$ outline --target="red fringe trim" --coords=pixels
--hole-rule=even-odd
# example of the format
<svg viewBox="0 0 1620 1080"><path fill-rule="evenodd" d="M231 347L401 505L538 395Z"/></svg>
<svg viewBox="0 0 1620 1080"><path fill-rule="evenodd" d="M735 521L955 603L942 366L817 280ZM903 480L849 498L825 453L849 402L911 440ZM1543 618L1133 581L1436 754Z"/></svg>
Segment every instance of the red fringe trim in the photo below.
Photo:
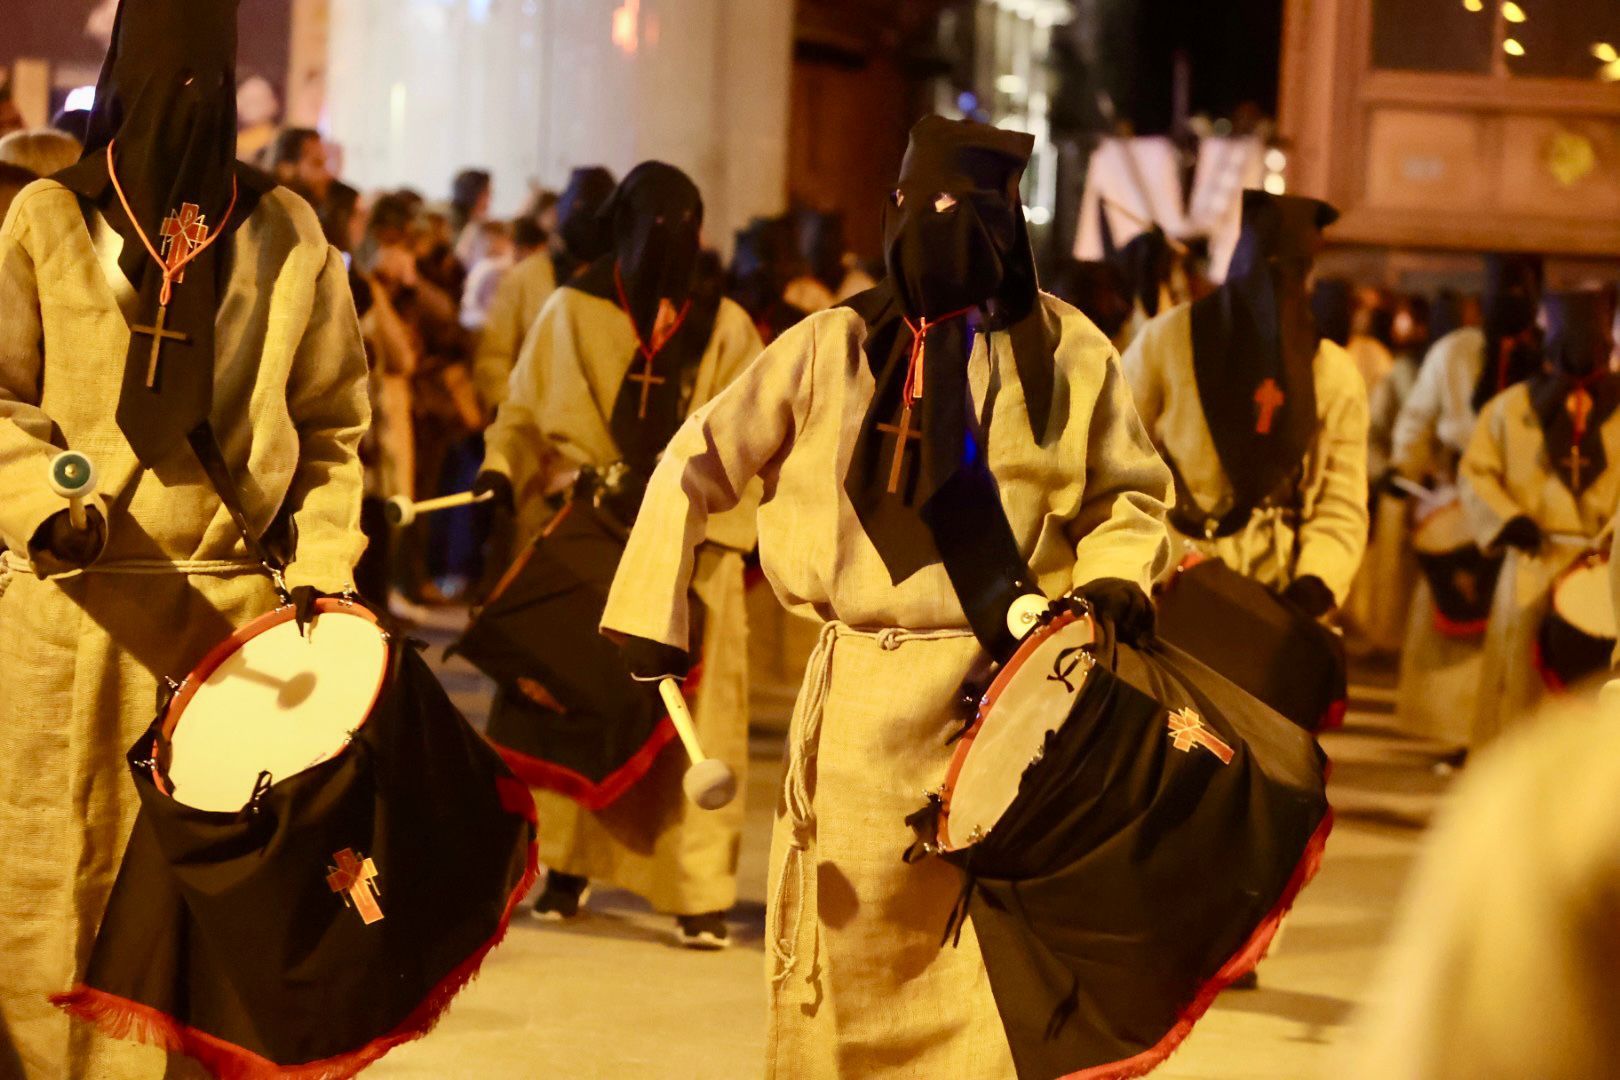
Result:
<svg viewBox="0 0 1620 1080"><path fill-rule="evenodd" d="M1482 636L1488 628L1488 618L1463 622L1450 619L1436 608L1433 613L1433 623L1437 631L1445 637L1456 639L1470 639Z"/></svg>
<svg viewBox="0 0 1620 1080"><path fill-rule="evenodd" d="M556 763L545 761L497 744L492 744L511 771L526 784L563 795L590 812L600 812L614 803L645 776L658 756L678 736L673 722L666 718L655 730L648 742L624 765L598 784L579 773Z"/></svg>
<svg viewBox="0 0 1620 1080"><path fill-rule="evenodd" d="M1343 727L1347 717L1349 708L1349 699L1341 699L1331 704L1323 716L1316 730L1316 734L1340 730Z"/></svg>
<svg viewBox="0 0 1620 1080"><path fill-rule="evenodd" d="M1267 953L1279 927L1300 893L1320 869L1324 849L1333 825L1333 815L1330 808L1310 840L1298 866L1278 903L1245 945L1197 993L1191 1003L1180 1012L1177 1023L1154 1047L1123 1061L1084 1070L1068 1075L1060 1080L1131 1080L1147 1075L1160 1066L1178 1047L1221 992L1241 976L1254 969Z"/></svg>
<svg viewBox="0 0 1620 1080"><path fill-rule="evenodd" d="M613 804L646 775L660 754L678 735L672 720L666 716L641 749L617 770L599 782L557 763L540 759L490 740L491 744L512 772L528 785L560 794L591 812L600 812ZM704 668L698 663L685 681L683 690L690 697L702 683Z"/></svg>
<svg viewBox="0 0 1620 1080"><path fill-rule="evenodd" d="M399 1046L429 1034L458 993L475 978L488 954L505 939L516 907L539 879L538 846L530 843L524 875L510 895L494 936L450 972L396 1029L349 1053L300 1065L279 1065L246 1049L186 1025L152 1007L81 984L66 993L51 996L52 1003L76 1018L93 1024L109 1038L138 1041L192 1057L219 1080L348 1080ZM536 819L532 796L523 788L531 824Z"/></svg>
<svg viewBox="0 0 1620 1080"><path fill-rule="evenodd" d="M1538 637L1535 643L1533 654L1533 663L1536 670L1549 692L1555 695L1563 695L1568 693L1569 688L1563 680L1547 663L1542 642Z"/></svg>

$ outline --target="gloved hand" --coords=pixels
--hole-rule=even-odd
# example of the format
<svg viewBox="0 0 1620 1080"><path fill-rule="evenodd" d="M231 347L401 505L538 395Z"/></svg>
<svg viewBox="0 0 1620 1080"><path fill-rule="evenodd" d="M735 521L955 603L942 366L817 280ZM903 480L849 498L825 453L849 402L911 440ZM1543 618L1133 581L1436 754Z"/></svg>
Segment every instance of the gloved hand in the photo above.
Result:
<svg viewBox="0 0 1620 1080"><path fill-rule="evenodd" d="M1318 577L1308 575L1296 579L1282 592L1282 599L1312 619L1319 619L1331 612L1337 606L1335 596L1325 583Z"/></svg>
<svg viewBox="0 0 1620 1080"><path fill-rule="evenodd" d="M1156 610L1149 596L1136 584L1119 578L1101 578L1077 588L1075 594L1088 603L1097 617L1113 625L1118 639L1128 645L1137 645L1151 638L1156 631Z"/></svg>
<svg viewBox="0 0 1620 1080"><path fill-rule="evenodd" d="M492 470L484 470L479 473L473 485L473 494L481 496L489 492L493 494L492 505L510 514L516 514L515 494L512 482L505 474Z"/></svg>
<svg viewBox="0 0 1620 1080"><path fill-rule="evenodd" d="M301 636L307 636L307 630L317 615L316 607L318 600L332 595L324 593L312 586L300 586L291 590L291 600L295 613L295 620Z"/></svg>
<svg viewBox="0 0 1620 1080"><path fill-rule="evenodd" d="M30 556L44 573L55 573L86 568L99 558L107 543L107 523L98 507L87 505L85 509L87 527L81 531L73 526L69 510L65 509L53 515L40 525L30 543Z"/></svg>
<svg viewBox="0 0 1620 1080"><path fill-rule="evenodd" d="M686 651L654 641L627 635L620 644L621 654L633 678L639 682L657 683L666 678L685 679L691 671L692 659Z"/></svg>
<svg viewBox="0 0 1620 1080"><path fill-rule="evenodd" d="M1542 532L1533 520L1526 516L1520 515L1510 520L1502 529L1497 539L1499 545L1517 549L1532 555L1539 550L1543 541Z"/></svg>

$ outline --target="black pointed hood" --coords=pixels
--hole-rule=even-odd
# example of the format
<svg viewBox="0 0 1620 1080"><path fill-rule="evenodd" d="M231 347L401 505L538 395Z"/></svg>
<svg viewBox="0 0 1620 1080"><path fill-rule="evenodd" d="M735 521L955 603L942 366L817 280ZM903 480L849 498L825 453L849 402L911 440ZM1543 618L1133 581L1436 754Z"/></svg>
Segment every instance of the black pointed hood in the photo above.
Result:
<svg viewBox="0 0 1620 1080"><path fill-rule="evenodd" d="M1316 199L1245 191L1242 232L1226 281L1216 292L1193 305L1191 312L1194 372L1203 409L1221 464L1235 492L1235 508L1254 508L1278 490L1298 467L1319 431L1313 362L1321 345L1306 286L1314 260L1323 245L1323 230L1337 220L1337 210Z"/></svg>
<svg viewBox="0 0 1620 1080"><path fill-rule="evenodd" d="M1546 326L1546 368L1532 378L1529 388L1532 404L1543 431L1548 460L1563 483L1578 497L1608 468L1602 433L1603 426L1620 406L1620 377L1611 371L1614 343L1615 300L1611 293L1591 290L1548 294L1542 305Z"/></svg>

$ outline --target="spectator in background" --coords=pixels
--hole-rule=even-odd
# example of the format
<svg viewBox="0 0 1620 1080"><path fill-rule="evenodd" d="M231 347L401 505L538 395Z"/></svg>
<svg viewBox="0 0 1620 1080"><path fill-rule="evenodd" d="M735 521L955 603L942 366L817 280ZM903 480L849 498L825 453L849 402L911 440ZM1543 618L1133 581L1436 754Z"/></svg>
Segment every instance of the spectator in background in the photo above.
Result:
<svg viewBox="0 0 1620 1080"><path fill-rule="evenodd" d="M51 128L70 136L82 144L87 137L91 113L86 109L64 110L56 114L51 121Z"/></svg>
<svg viewBox="0 0 1620 1080"><path fill-rule="evenodd" d="M513 224L513 235L516 263L503 277L488 306L474 360L474 378L487 420L492 421L499 406L506 398L508 382L524 340L543 306L555 290L557 283L552 256L546 245L547 239L534 219L525 217ZM474 291L469 281L468 295Z"/></svg>
<svg viewBox="0 0 1620 1080"><path fill-rule="evenodd" d="M456 231L451 216L442 210L419 203L412 224L412 246L415 253L419 275L442 291L458 305L465 284L468 267L461 262L455 250Z"/></svg>
<svg viewBox="0 0 1620 1080"><path fill-rule="evenodd" d="M485 327L494 298L504 278L514 265L514 248L511 228L503 221L487 221L478 226L482 236L484 253L470 269L461 298L461 325L471 334L481 334Z"/></svg>
<svg viewBox="0 0 1620 1080"><path fill-rule="evenodd" d="M309 128L286 128L281 131L269 145L264 158L264 167L282 184L301 196L316 208L325 205L333 180L329 167L326 147L319 133Z"/></svg>
<svg viewBox="0 0 1620 1080"><path fill-rule="evenodd" d="M798 250L796 225L790 217L757 218L745 229L738 232L726 293L749 314L766 346L809 314L784 298L788 285L800 276L803 261Z"/></svg>
<svg viewBox="0 0 1620 1080"><path fill-rule="evenodd" d="M454 246L455 255L463 267L470 270L484 256L486 240L478 227L488 220L492 198L492 178L489 172L479 169L467 169L458 174L453 181L450 202L450 226L455 237Z"/></svg>
<svg viewBox="0 0 1620 1080"><path fill-rule="evenodd" d="M1134 311L1125 276L1116 264L1104 261L1083 261L1070 258L1066 260L1051 280L1049 292L1080 310L1119 348L1121 336Z"/></svg>
<svg viewBox="0 0 1620 1080"><path fill-rule="evenodd" d="M802 211L798 214L800 250L808 269L790 283L783 297L792 306L811 313L827 309L873 287L877 283L861 266L859 258L849 251L846 243L843 216L835 212Z"/></svg>
<svg viewBox="0 0 1620 1080"><path fill-rule="evenodd" d="M280 96L274 85L263 76L255 74L248 77L239 84L237 93L238 135L238 157L245 161L256 161L277 136L276 126L281 114Z"/></svg>
<svg viewBox="0 0 1620 1080"><path fill-rule="evenodd" d="M82 145L70 136L51 128L16 131L0 138L0 162L27 170L36 177L48 177L76 163L82 154Z"/></svg>
<svg viewBox="0 0 1620 1080"><path fill-rule="evenodd" d="M26 129L27 124L20 111L15 105L9 79L0 82L0 137Z"/></svg>

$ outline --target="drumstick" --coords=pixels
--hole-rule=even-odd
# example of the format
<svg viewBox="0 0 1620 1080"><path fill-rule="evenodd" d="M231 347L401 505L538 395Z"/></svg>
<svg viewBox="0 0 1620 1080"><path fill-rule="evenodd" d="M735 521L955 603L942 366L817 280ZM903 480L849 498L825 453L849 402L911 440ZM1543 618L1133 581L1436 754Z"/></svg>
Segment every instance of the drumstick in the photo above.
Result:
<svg viewBox="0 0 1620 1080"><path fill-rule="evenodd" d="M54 493L68 500L70 521L74 529L84 532L88 527L88 518L84 506L85 502L95 491L97 477L93 463L84 454L72 451L60 452L52 461L49 470L49 484Z"/></svg>
<svg viewBox="0 0 1620 1080"><path fill-rule="evenodd" d="M704 810L718 810L730 804L737 795L737 781L734 772L724 763L707 757L704 753L678 679L665 677L659 684L661 697L692 762L683 782L684 790L690 800Z"/></svg>
<svg viewBox="0 0 1620 1080"><path fill-rule="evenodd" d="M1437 492L1403 477L1396 475L1390 477L1388 483L1399 490L1415 498L1424 499L1432 498Z"/></svg>
<svg viewBox="0 0 1620 1080"><path fill-rule="evenodd" d="M479 494L470 491L416 502L404 496L393 497L386 505L385 515L389 524L396 528L409 526L421 515L483 503L491 500L495 493L490 491Z"/></svg>

